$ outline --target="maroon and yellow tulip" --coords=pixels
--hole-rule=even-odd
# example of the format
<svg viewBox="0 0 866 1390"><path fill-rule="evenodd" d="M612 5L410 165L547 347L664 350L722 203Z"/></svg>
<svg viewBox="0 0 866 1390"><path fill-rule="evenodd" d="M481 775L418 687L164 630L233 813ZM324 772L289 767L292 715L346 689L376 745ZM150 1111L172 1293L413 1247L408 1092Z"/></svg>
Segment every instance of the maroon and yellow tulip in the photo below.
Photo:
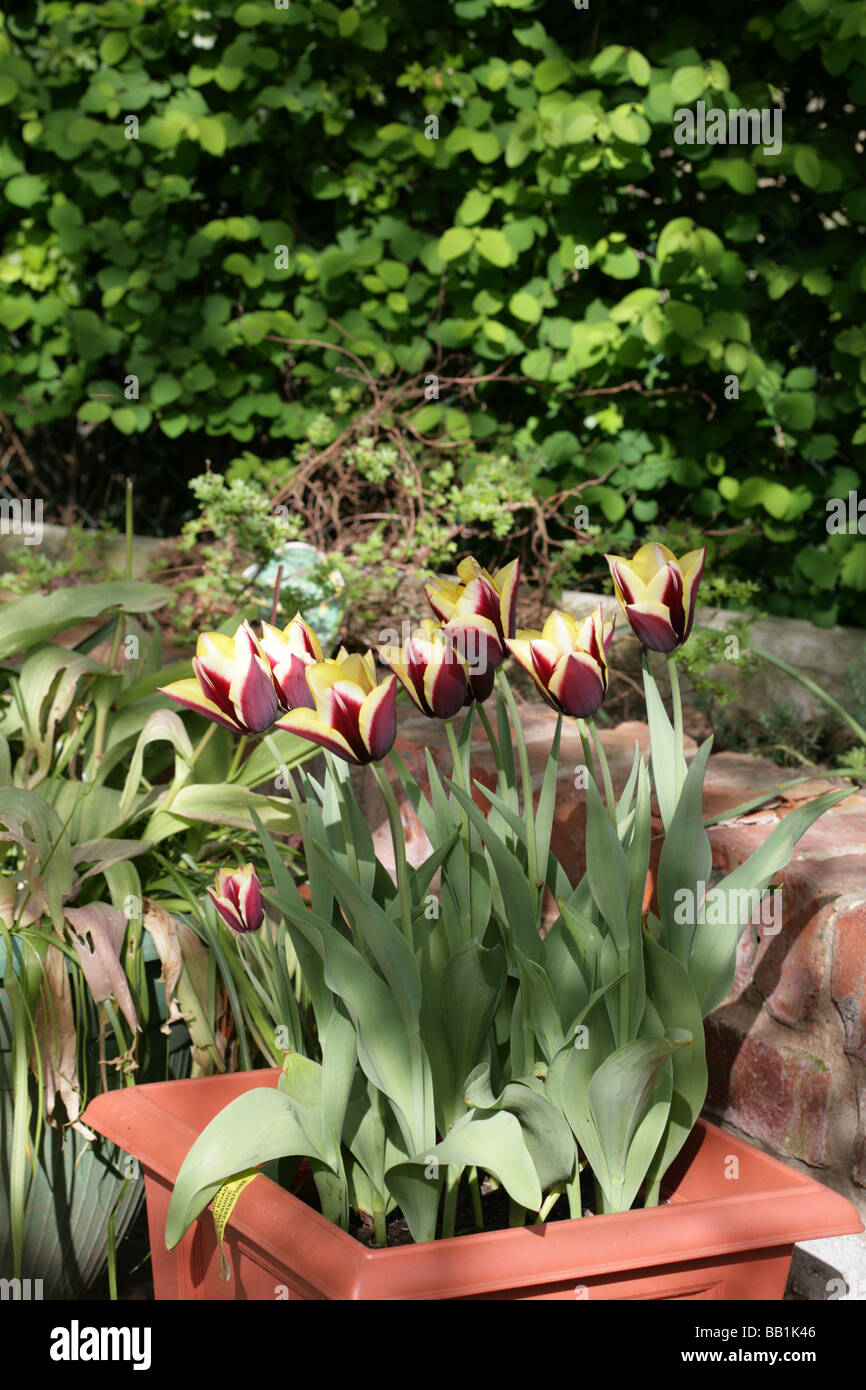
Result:
<svg viewBox="0 0 866 1390"><path fill-rule="evenodd" d="M220 869L217 874L215 888L207 890L217 910L230 928L239 933L251 933L260 930L264 917L260 882L254 865L249 863L238 870Z"/></svg>
<svg viewBox="0 0 866 1390"><path fill-rule="evenodd" d="M617 597L633 630L643 644L651 650L668 653L680 647L688 638L693 622L697 593L705 562L705 548L687 553L679 561L663 543L651 542L642 546L631 559L610 555L606 556Z"/></svg>
<svg viewBox="0 0 866 1390"><path fill-rule="evenodd" d="M614 629L614 621L604 623L600 607L598 613L590 615L580 625L570 615L554 610L547 619L542 630L519 630L516 638L508 641L510 651L531 677L545 702L560 713L577 718L588 718L600 707L608 688L607 655Z"/></svg>
<svg viewBox="0 0 866 1390"><path fill-rule="evenodd" d="M267 623L262 624L261 648L269 665L277 695L282 708L287 711L302 707L315 708L315 701L306 679L307 667L324 659L318 638L298 612L283 631Z"/></svg>
<svg viewBox="0 0 866 1390"><path fill-rule="evenodd" d="M377 685L374 658L369 652L364 656L348 653L343 648L336 657L306 667L306 679L314 698L316 708L299 708L290 711L277 721L277 727L296 734L356 764L365 764L382 759L393 745L396 735L396 707L397 679L393 674Z"/></svg>
<svg viewBox="0 0 866 1390"><path fill-rule="evenodd" d="M468 665L473 698L484 699L492 687L492 674L507 656L506 641L514 636L519 563L516 559L492 575L470 556L458 564L459 583L436 578L424 588L427 598L435 614L444 623L444 631L452 637L459 655Z"/></svg>
<svg viewBox="0 0 866 1390"><path fill-rule="evenodd" d="M248 622L244 622L232 637L214 631L199 635L193 667L196 677L179 680L159 689L169 698L235 732L246 734L263 732L272 725L280 711L277 694L268 664L264 658L261 647Z"/></svg>
<svg viewBox="0 0 866 1390"><path fill-rule="evenodd" d="M392 670L420 710L428 716L444 719L452 717L467 701L467 677L466 668L454 649L454 644L443 632L443 627L425 618L403 647L384 647L379 651L380 660Z"/></svg>

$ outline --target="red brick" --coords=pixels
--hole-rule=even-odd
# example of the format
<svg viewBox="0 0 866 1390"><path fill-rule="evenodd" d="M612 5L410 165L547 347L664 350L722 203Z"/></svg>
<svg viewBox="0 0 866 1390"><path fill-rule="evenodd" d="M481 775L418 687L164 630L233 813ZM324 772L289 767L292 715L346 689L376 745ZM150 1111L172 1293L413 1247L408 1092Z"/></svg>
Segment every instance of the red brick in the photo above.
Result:
<svg viewBox="0 0 866 1390"><path fill-rule="evenodd" d="M855 1143L852 1171L852 1178L855 1183L866 1188L866 1084L860 1087L858 1098L858 1131Z"/></svg>
<svg viewBox="0 0 866 1390"><path fill-rule="evenodd" d="M842 908L836 918L836 937L832 973L832 995L842 1017L845 1035L844 1049L866 1061L866 901Z"/></svg>
<svg viewBox="0 0 866 1390"><path fill-rule="evenodd" d="M782 876L783 929L777 936L768 936L762 931L754 978L756 986L766 1000L770 1013L781 1022L794 1027L804 1027L815 1020L826 971L826 931L831 929L840 883L845 881L845 864L839 860L809 860L790 863Z"/></svg>
<svg viewBox="0 0 866 1390"><path fill-rule="evenodd" d="M861 793L855 793L821 816L804 835L798 844L795 853L839 853L840 849L856 852L866 853L866 797ZM782 806L779 812L783 815L789 813L794 807Z"/></svg>
<svg viewBox="0 0 866 1390"><path fill-rule="evenodd" d="M826 1156L831 1096L831 1073L820 1058L742 1032L723 1019L711 1016L706 1022L707 1047L710 1084L706 1109L751 1134L813 1165L822 1165Z"/></svg>
<svg viewBox="0 0 866 1390"><path fill-rule="evenodd" d="M758 960L759 949L765 951L769 938L760 938L753 927L747 926L742 935L738 944L733 985L727 1002L740 998L752 981Z"/></svg>
<svg viewBox="0 0 866 1390"><path fill-rule="evenodd" d="M729 873L746 859L764 842L776 823L774 815L764 813L760 823L744 823L740 822L730 825L714 826L707 828L713 855L713 866L724 873Z"/></svg>
<svg viewBox="0 0 866 1390"><path fill-rule="evenodd" d="M771 795L781 782L789 779L789 774L769 760L746 754L724 752L711 755L704 790L704 815L719 815L763 793L768 793L768 802L772 805Z"/></svg>

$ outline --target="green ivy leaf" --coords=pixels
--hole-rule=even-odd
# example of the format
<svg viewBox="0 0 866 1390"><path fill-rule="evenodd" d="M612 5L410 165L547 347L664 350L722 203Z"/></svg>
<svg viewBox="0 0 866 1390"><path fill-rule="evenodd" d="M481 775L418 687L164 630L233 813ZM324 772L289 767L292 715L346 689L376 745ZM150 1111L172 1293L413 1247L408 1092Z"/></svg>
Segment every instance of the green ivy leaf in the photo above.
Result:
<svg viewBox="0 0 866 1390"><path fill-rule="evenodd" d="M513 258L512 250L502 231L497 229L485 228L478 233L477 247L480 253L488 261L499 268L511 265Z"/></svg>
<svg viewBox="0 0 866 1390"><path fill-rule="evenodd" d="M459 258L467 253L473 247L475 240L474 234L464 227L451 227L441 237L437 246L437 254L442 261L448 262Z"/></svg>
<svg viewBox="0 0 866 1390"><path fill-rule="evenodd" d="M707 85L707 74L703 67L691 65L679 68L675 71L671 79L671 90L674 101L680 105L685 106L690 104L703 94Z"/></svg>
<svg viewBox="0 0 866 1390"><path fill-rule="evenodd" d="M536 323L543 313L541 302L530 294L524 291L519 291L512 296L509 302L509 310L516 318L526 323Z"/></svg>
<svg viewBox="0 0 866 1390"><path fill-rule="evenodd" d="M29 208L47 196L48 188L44 179L38 176L29 174L22 174L14 177L6 184L4 190L6 199L16 207Z"/></svg>
<svg viewBox="0 0 866 1390"><path fill-rule="evenodd" d="M794 169L799 179L809 188L815 188L821 181L821 161L816 151L811 146L799 146L796 150L794 156Z"/></svg>
<svg viewBox="0 0 866 1390"><path fill-rule="evenodd" d="M651 79L651 67L646 58L637 50L631 49L627 55L627 69L632 81L638 86L649 86Z"/></svg>

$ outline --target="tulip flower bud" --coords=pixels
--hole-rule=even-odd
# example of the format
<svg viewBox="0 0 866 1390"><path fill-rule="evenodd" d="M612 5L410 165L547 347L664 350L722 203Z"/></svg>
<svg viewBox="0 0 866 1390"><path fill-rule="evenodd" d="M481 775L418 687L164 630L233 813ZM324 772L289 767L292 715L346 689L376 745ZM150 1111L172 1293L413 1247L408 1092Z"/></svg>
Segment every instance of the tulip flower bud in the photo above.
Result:
<svg viewBox="0 0 866 1390"><path fill-rule="evenodd" d="M451 718L467 701L467 677L465 668L454 649L454 644L443 632L442 627L425 618L403 648L387 647L380 650L380 659L391 668L414 702L425 715L442 719Z"/></svg>
<svg viewBox="0 0 866 1390"><path fill-rule="evenodd" d="M600 606L598 613L587 617L580 626L570 615L557 611L550 614L541 631L521 630L508 646L515 658L531 677L545 702L560 713L577 718L589 718L601 705L608 687L607 655L614 629L614 621L604 624Z"/></svg>
<svg viewBox="0 0 866 1390"><path fill-rule="evenodd" d="M235 732L246 734L262 732L271 726L279 713L279 704L269 666L265 660L259 643L248 622L243 622L232 638L222 633L209 632L199 635L193 667L196 677L179 680L159 690L169 698Z"/></svg>
<svg viewBox="0 0 866 1390"><path fill-rule="evenodd" d="M315 702L315 709L296 708L278 720L276 726L308 740L355 764L364 764L381 760L392 747L396 736L396 704L397 680L393 674L377 685L374 657L369 652L364 656L348 653L342 648L336 658L314 663L306 668L306 678Z"/></svg>
<svg viewBox="0 0 866 1390"><path fill-rule="evenodd" d="M472 699L484 699L492 687L492 674L507 656L507 640L514 636L519 563L516 559L492 576L471 557L460 562L457 571L460 583L435 578L424 589L435 615L444 623L443 632L452 638L456 651L467 667Z"/></svg>
<svg viewBox="0 0 866 1390"><path fill-rule="evenodd" d="M664 544L654 542L643 545L630 560L618 556L606 555L617 597L633 630L643 644L651 650L669 653L683 645L691 631L697 594L705 562L705 547L688 553L678 560Z"/></svg>
<svg viewBox="0 0 866 1390"><path fill-rule="evenodd" d="M239 933L251 933L260 930L264 917L260 882L254 864L248 863L240 870L220 869L217 874L215 888L207 890L217 910L231 929Z"/></svg>
<svg viewBox="0 0 866 1390"><path fill-rule="evenodd" d="M262 650L271 670L273 682L282 708L286 711L300 707L315 708L315 701L306 679L307 667L323 660L321 645L314 633L298 612L283 632L267 623L262 624Z"/></svg>

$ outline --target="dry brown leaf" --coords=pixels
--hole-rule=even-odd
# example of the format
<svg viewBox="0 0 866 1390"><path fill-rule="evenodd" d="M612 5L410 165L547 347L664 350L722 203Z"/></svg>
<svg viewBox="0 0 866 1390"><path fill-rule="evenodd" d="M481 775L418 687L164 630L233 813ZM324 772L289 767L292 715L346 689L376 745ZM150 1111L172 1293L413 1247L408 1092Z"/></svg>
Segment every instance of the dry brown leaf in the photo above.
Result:
<svg viewBox="0 0 866 1390"><path fill-rule="evenodd" d="M133 1031L138 1031L136 1010L124 968L119 955L127 928L127 918L121 910L110 905L98 903L79 908L65 907L64 914L71 929L70 937L89 987L94 1003L100 1003L107 999L114 999Z"/></svg>
<svg viewBox="0 0 866 1390"><path fill-rule="evenodd" d="M81 1085L77 1070L77 1037L71 990L65 955L55 945L49 945L45 953L43 982L35 1012L35 1043L41 1060L45 1093L45 1112L49 1123L56 1124L53 1118L57 1094L61 1096L70 1124L87 1140L95 1139L95 1134L79 1120L81 1109ZM31 1056L31 1064L35 1064L35 1056Z"/></svg>

